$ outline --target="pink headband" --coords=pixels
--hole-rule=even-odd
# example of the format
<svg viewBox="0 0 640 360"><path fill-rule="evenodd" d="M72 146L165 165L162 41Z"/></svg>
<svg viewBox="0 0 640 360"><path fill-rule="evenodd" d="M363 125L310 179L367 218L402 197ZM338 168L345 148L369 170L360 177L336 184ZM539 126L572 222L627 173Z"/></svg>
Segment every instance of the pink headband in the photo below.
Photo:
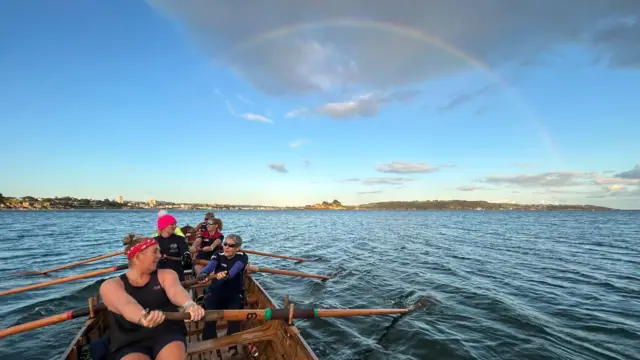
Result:
<svg viewBox="0 0 640 360"><path fill-rule="evenodd" d="M129 251L126 254L128 260L132 260L134 256L144 250L155 245L158 245L158 243L155 239L151 238L147 238L147 239L131 247Z"/></svg>

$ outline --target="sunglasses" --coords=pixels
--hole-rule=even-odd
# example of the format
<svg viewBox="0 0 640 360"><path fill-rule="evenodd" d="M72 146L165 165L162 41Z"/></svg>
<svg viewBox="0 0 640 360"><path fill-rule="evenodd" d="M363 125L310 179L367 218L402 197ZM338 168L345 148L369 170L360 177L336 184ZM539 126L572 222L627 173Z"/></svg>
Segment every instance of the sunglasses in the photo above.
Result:
<svg viewBox="0 0 640 360"><path fill-rule="evenodd" d="M224 241L223 246L227 247L234 248L238 247L238 244L233 244L231 243L225 242Z"/></svg>
<svg viewBox="0 0 640 360"><path fill-rule="evenodd" d="M213 222L207 222L206 225L215 225L215 223Z"/></svg>

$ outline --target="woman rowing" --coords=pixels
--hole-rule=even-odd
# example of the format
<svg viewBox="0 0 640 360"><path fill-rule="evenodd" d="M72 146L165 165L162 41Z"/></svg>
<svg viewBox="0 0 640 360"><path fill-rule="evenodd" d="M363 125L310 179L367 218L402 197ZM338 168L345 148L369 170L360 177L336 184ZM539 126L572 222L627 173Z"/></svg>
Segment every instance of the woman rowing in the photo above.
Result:
<svg viewBox="0 0 640 360"><path fill-rule="evenodd" d="M195 228L196 228L196 231L201 232L205 232L206 230L206 223L210 220L214 219L215 217L214 213L212 212L207 212L204 217L204 221L199 223Z"/></svg>
<svg viewBox="0 0 640 360"><path fill-rule="evenodd" d="M242 309L244 306L245 295L244 282L244 273L245 269L248 265L248 257L245 253L237 254L242 245L242 238L234 234L229 234L223 244L224 253L215 253L208 264L202 269L197 278L200 283L208 281L211 273L212 282L207 289L204 299L205 308L208 310ZM205 322L202 335L202 340L217 338L216 321ZM231 335L240 331L240 322L236 321L228 321L227 335ZM229 348L231 356L238 353L237 346L233 346Z"/></svg>
<svg viewBox="0 0 640 360"><path fill-rule="evenodd" d="M194 302L180 283L175 271L156 268L161 257L159 244L155 239L129 234L124 240L126 254L129 264L129 270L118 277L106 280L100 287L100 295L108 310L109 332L110 341L109 348L111 359L120 360L145 360L150 359L163 360L186 359L186 328L183 320L165 320L163 312L176 312L180 306L190 314L190 321L200 320L205 314L203 309Z"/></svg>
<svg viewBox="0 0 640 360"><path fill-rule="evenodd" d="M159 244L160 251L164 258L158 264L158 269L172 269L177 273L180 281L185 281L184 270L192 267L192 258L188 246L184 237L175 234L177 220L172 216L167 214L157 219L157 227L159 231L159 235L154 238ZM167 259L166 257L180 258L182 260Z"/></svg>
<svg viewBox="0 0 640 360"><path fill-rule="evenodd" d="M163 209L164 210L160 210L157 214L157 217L158 219L166 215L169 215L168 211ZM174 231L176 235L180 236L185 237L185 234L183 233L181 228L177 227L176 227ZM158 236L158 232L156 231L153 237Z"/></svg>
<svg viewBox="0 0 640 360"><path fill-rule="evenodd" d="M205 232L199 232L193 246L196 252L197 252L196 259L210 260L214 254L222 250L222 242L224 239L224 235L220 232L223 228L223 224L221 220L217 218L207 220ZM195 265L196 274L205 266L200 265Z"/></svg>

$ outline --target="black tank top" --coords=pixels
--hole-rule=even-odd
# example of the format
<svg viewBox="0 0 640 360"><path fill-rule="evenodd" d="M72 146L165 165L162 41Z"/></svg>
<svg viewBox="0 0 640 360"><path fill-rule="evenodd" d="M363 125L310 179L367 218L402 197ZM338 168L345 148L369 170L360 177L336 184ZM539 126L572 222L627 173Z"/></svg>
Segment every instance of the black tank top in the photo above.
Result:
<svg viewBox="0 0 640 360"><path fill-rule="evenodd" d="M109 348L112 353L126 347L150 340L169 332L181 334L186 336L186 328L183 320L166 320L155 328L147 328L128 321L122 316L113 312L109 311L108 316L110 343ZM152 273L148 282L143 286L137 287L132 285L125 274L118 276L124 284L125 291L145 309L154 310L160 310L168 312L174 312L178 311L178 307L171 303L160 283L157 270Z"/></svg>

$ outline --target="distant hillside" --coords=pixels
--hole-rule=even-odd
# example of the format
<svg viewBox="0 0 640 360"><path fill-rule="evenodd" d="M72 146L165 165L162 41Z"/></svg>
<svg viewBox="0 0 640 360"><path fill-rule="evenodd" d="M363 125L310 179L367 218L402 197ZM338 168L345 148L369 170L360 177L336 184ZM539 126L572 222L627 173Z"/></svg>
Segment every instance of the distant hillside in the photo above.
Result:
<svg viewBox="0 0 640 360"><path fill-rule="evenodd" d="M358 209L367 210L372 210L376 209L381 210L617 210L611 208L589 205L560 205L538 204L522 204L500 203L493 203L486 201L447 200L430 200L428 201L409 201L411 202L399 201L370 203L357 206Z"/></svg>

